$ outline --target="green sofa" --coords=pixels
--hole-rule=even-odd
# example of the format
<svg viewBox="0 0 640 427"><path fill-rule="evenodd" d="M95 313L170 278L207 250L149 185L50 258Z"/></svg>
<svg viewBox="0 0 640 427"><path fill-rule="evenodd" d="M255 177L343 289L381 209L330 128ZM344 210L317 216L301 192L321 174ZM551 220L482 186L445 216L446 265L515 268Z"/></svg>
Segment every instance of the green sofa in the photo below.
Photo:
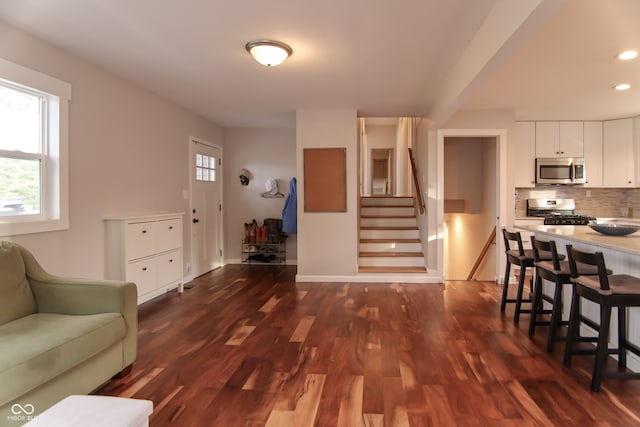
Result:
<svg viewBox="0 0 640 427"><path fill-rule="evenodd" d="M69 395L90 393L115 375L128 372L136 357L137 343L137 293L135 284L128 282L61 278L46 273L29 251L17 244L2 241L0 245L0 425L21 425L16 423L37 415Z"/></svg>

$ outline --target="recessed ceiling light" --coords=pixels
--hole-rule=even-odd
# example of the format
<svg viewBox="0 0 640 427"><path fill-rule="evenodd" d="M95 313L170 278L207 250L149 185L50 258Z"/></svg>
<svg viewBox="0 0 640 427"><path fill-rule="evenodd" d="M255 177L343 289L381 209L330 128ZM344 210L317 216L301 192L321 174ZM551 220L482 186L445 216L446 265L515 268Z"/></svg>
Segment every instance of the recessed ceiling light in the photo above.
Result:
<svg viewBox="0 0 640 427"><path fill-rule="evenodd" d="M631 85L627 83L623 83L615 86L615 89L619 91L622 91L630 89Z"/></svg>
<svg viewBox="0 0 640 427"><path fill-rule="evenodd" d="M636 58L638 55L637 51L630 50L622 52L618 56L618 58L622 60L628 60Z"/></svg>

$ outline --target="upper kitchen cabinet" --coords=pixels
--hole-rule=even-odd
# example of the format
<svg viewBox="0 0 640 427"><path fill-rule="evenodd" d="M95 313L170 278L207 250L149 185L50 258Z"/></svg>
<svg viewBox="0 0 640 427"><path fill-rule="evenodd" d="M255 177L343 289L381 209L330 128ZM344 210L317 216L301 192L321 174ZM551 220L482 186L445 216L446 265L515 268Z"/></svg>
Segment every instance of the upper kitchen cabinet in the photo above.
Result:
<svg viewBox="0 0 640 427"><path fill-rule="evenodd" d="M605 121L603 125L603 187L636 187L635 168L634 139L634 119L628 118L624 119Z"/></svg>
<svg viewBox="0 0 640 427"><path fill-rule="evenodd" d="M580 158L584 156L584 129L582 121L545 121L535 123L535 156L543 158L560 157L575 157Z"/></svg>
<svg viewBox="0 0 640 427"><path fill-rule="evenodd" d="M535 122L515 122L513 139L509 143L514 148L515 154L513 158L515 167L511 170L514 175L514 186L517 188L533 188L535 184Z"/></svg>
<svg viewBox="0 0 640 427"><path fill-rule="evenodd" d="M586 179L585 187L603 187L603 123L600 121L588 121L584 123L584 156Z"/></svg>

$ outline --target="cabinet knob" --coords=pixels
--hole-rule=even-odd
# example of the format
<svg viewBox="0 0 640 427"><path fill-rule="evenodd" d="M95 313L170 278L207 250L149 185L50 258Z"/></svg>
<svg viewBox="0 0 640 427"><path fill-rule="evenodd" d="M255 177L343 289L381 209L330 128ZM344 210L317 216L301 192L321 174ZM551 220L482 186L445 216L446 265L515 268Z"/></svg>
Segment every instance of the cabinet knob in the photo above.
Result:
<svg viewBox="0 0 640 427"><path fill-rule="evenodd" d="M142 230L142 234L146 234L147 232L146 228L145 230Z"/></svg>
<svg viewBox="0 0 640 427"><path fill-rule="evenodd" d="M147 267L143 267L142 270L143 271L147 271Z"/></svg>
<svg viewBox="0 0 640 427"><path fill-rule="evenodd" d="M171 226L169 226L169 230L172 230L174 228Z"/></svg>
<svg viewBox="0 0 640 427"><path fill-rule="evenodd" d="M172 263L173 261L173 259L169 259L169 263Z"/></svg>

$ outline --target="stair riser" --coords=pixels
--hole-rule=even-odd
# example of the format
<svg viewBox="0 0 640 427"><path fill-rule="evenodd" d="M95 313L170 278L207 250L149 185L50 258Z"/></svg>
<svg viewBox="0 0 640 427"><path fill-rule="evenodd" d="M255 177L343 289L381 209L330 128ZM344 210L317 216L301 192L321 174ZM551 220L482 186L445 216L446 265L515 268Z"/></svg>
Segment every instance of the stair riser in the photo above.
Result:
<svg viewBox="0 0 640 427"><path fill-rule="evenodd" d="M413 207L362 207L360 214L364 216L415 216L415 211Z"/></svg>
<svg viewBox="0 0 640 427"><path fill-rule="evenodd" d="M360 252L420 252L422 249L420 243L395 243L397 244L389 243L360 243L359 248Z"/></svg>
<svg viewBox="0 0 640 427"><path fill-rule="evenodd" d="M376 198L361 198L361 206L369 206L376 205L374 206L387 205L404 205L414 207L414 199L412 198L374 197Z"/></svg>
<svg viewBox="0 0 640 427"><path fill-rule="evenodd" d="M425 265L424 258L420 257L359 257L359 266L387 266L400 267L398 266L407 267L424 267Z"/></svg>
<svg viewBox="0 0 640 427"><path fill-rule="evenodd" d="M416 228L416 230L360 230L360 239L390 239L392 238L397 239L415 239L419 238L419 232Z"/></svg>
<svg viewBox="0 0 640 427"><path fill-rule="evenodd" d="M413 227L417 226L416 218L384 218L379 217L375 218L362 218L360 226L385 227Z"/></svg>

